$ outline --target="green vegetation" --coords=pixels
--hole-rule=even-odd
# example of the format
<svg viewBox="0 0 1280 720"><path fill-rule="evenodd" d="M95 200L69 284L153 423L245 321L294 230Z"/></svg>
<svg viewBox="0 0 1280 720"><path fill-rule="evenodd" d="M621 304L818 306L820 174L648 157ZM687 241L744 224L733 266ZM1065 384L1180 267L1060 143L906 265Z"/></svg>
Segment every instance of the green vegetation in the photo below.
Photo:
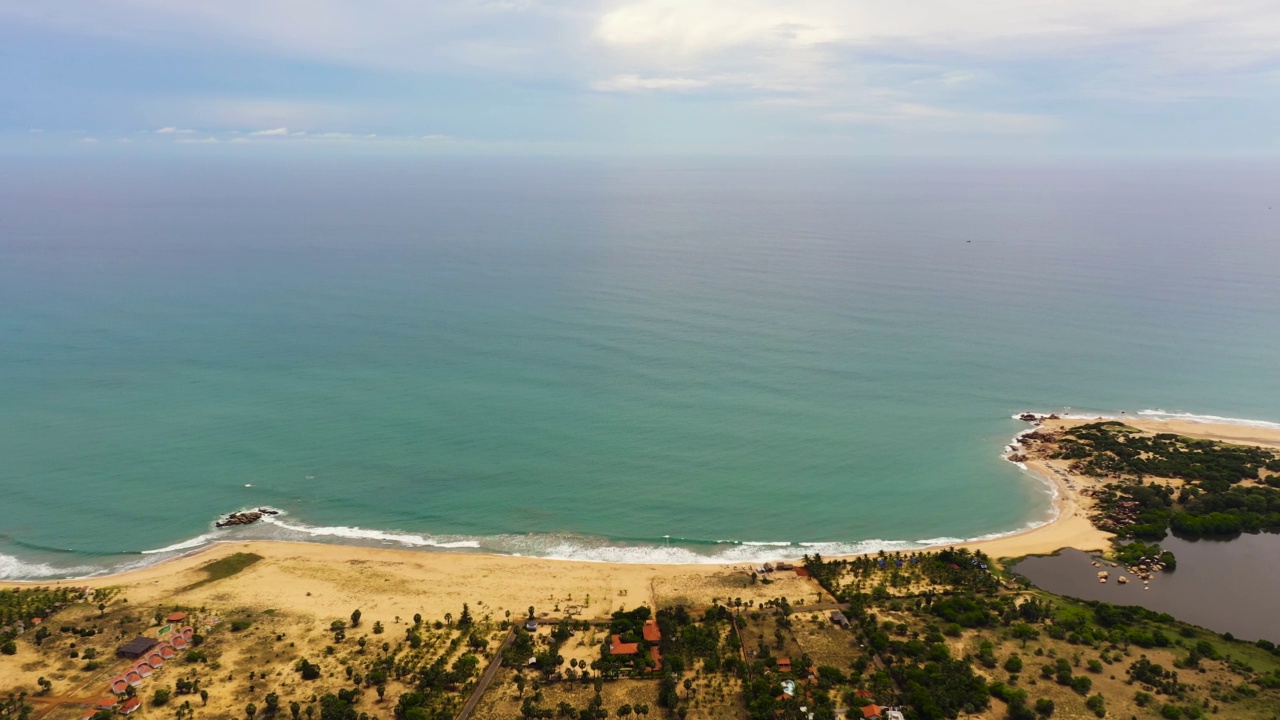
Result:
<svg viewBox="0 0 1280 720"><path fill-rule="evenodd" d="M183 591L189 591L234 575L244 570L264 558L254 553L246 553L240 552L203 565L200 570L206 574L206 578L195 583L183 589Z"/></svg>
<svg viewBox="0 0 1280 720"><path fill-rule="evenodd" d="M1166 434L1146 435L1117 421L1084 424L1065 431L1056 439L1057 450L1053 458L1070 460L1072 472L1111 480L1095 495L1100 512L1095 524L1126 539L1159 540L1170 530L1183 537L1229 536L1241 533L1280 532L1280 459L1272 450ZM1174 558L1154 544L1135 543L1117 547L1118 556L1129 565L1140 558L1159 559L1167 566ZM1153 477L1185 481L1181 488L1158 482L1146 482Z"/></svg>

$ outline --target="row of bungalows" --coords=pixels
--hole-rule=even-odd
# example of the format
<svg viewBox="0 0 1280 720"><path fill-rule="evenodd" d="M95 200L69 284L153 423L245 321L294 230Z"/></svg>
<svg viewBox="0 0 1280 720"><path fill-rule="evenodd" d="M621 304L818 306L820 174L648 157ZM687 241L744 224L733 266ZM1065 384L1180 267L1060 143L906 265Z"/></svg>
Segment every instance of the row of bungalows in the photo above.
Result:
<svg viewBox="0 0 1280 720"><path fill-rule="evenodd" d="M175 632L166 642L150 637L138 637L118 649L117 656L137 660L125 673L110 680L108 686L111 695L103 698L99 703L98 710L115 708L119 714L127 715L137 710L141 704L136 697L126 699L117 706L113 703L109 708L101 705L109 700L115 701L127 693L129 688L136 688L168 662L174 659L179 651L189 646L194 637L194 627L185 627ZM185 613L181 613L182 619L186 617Z"/></svg>

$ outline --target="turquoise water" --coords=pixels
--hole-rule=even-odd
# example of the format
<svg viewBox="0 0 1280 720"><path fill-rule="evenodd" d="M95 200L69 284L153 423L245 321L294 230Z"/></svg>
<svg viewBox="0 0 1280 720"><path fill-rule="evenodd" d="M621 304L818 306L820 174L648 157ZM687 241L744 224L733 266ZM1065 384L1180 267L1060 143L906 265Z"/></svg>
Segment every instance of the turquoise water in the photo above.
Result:
<svg viewBox="0 0 1280 720"><path fill-rule="evenodd" d="M54 165L12 163L0 185L0 577L53 577L155 561L217 538L267 537L615 560L697 562L872 549L1014 531L1049 516L1047 490L999 457L1021 409L1164 410L1280 422L1280 167L1259 165L998 166L701 160L581 161L477 160ZM213 533L211 524L222 513L261 505L286 511L275 523Z"/></svg>

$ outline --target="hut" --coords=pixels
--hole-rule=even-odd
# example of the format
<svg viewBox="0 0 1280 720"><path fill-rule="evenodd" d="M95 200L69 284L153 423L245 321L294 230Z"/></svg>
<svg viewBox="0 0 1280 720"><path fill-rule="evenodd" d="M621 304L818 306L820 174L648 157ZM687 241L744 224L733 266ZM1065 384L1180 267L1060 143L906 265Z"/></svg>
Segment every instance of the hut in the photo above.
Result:
<svg viewBox="0 0 1280 720"><path fill-rule="evenodd" d="M97 710L109 710L114 708L119 702L117 698L113 695L108 695L99 699L94 706Z"/></svg>
<svg viewBox="0 0 1280 720"><path fill-rule="evenodd" d="M132 659L137 659L146 655L154 647L159 643L159 639L147 637L137 637L121 647L117 650L117 657Z"/></svg>
<svg viewBox="0 0 1280 720"><path fill-rule="evenodd" d="M124 677L115 677L110 682L110 688L112 692L118 695L121 695L125 693L129 684Z"/></svg>
<svg viewBox="0 0 1280 720"><path fill-rule="evenodd" d="M155 669L163 667L165 661L161 654L157 652L152 654L148 657L147 662L149 664Z"/></svg>
<svg viewBox="0 0 1280 720"><path fill-rule="evenodd" d="M176 654L174 647L170 644L164 644L158 650L160 656L165 660L170 660L174 658Z"/></svg>
<svg viewBox="0 0 1280 720"><path fill-rule="evenodd" d="M166 622L171 623L180 623L187 619L188 615L186 612L176 611L169 614L166 618Z"/></svg>
<svg viewBox="0 0 1280 720"><path fill-rule="evenodd" d="M776 667L779 672L791 672L792 668L791 660L788 658L778 658L776 662Z"/></svg>
<svg viewBox="0 0 1280 720"><path fill-rule="evenodd" d="M181 650L186 648L189 642L181 635L175 635L170 642L171 647L176 650Z"/></svg>
<svg viewBox="0 0 1280 720"><path fill-rule="evenodd" d="M134 667L134 671L143 678L149 677L154 673L154 669L148 662L140 662Z"/></svg>
<svg viewBox="0 0 1280 720"><path fill-rule="evenodd" d="M639 653L638 643L622 643L620 634L615 634L611 636L610 651L610 655L635 655Z"/></svg>
<svg viewBox="0 0 1280 720"><path fill-rule="evenodd" d="M861 708L862 713L864 720L878 720L883 717L883 709L879 706L872 703Z"/></svg>
<svg viewBox="0 0 1280 720"><path fill-rule="evenodd" d="M830 614L830 621L843 629L850 629L851 623L841 610L833 610Z"/></svg>
<svg viewBox="0 0 1280 720"><path fill-rule="evenodd" d="M649 651L650 657L655 664L651 672L661 672L663 667L662 656L659 648L655 646L650 646Z"/></svg>
<svg viewBox="0 0 1280 720"><path fill-rule="evenodd" d="M660 628L655 620L651 619L645 621L642 628L643 639L648 643L659 643L662 638Z"/></svg>
<svg viewBox="0 0 1280 720"><path fill-rule="evenodd" d="M128 699L123 703L120 706L117 712L122 715L128 715L138 710L141 705L141 700L136 697Z"/></svg>
<svg viewBox="0 0 1280 720"><path fill-rule="evenodd" d="M131 669L124 675L124 679L128 685L135 688L139 686L143 683L143 676L135 669Z"/></svg>

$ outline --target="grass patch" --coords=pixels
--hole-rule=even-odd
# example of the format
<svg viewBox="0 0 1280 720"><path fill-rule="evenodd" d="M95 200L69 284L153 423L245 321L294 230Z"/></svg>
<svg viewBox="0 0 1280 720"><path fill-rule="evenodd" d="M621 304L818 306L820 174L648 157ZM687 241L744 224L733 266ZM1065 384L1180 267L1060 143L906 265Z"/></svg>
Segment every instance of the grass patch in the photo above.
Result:
<svg viewBox="0 0 1280 720"><path fill-rule="evenodd" d="M236 553L205 565L200 568L208 577L186 587L183 591L190 591L211 583L234 575L244 570L264 558L254 553Z"/></svg>

